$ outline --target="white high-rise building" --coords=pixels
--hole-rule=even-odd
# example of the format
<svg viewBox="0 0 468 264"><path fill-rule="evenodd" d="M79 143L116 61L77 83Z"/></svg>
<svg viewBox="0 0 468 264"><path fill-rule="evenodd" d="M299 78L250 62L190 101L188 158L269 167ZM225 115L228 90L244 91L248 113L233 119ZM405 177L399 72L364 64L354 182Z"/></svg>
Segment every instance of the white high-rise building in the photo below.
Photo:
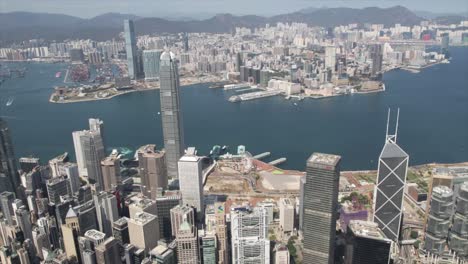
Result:
<svg viewBox="0 0 468 264"><path fill-rule="evenodd" d="M198 215L202 217L204 216L203 186L202 157L196 156L196 149L190 146L187 150L184 156L181 157L178 163L178 172L179 178L180 190L182 197L183 204L189 205L195 207Z"/></svg>
<svg viewBox="0 0 468 264"><path fill-rule="evenodd" d="M292 232L294 228L294 204L292 200L288 198L281 198L279 202L279 207L280 227L281 227L283 232L287 233L288 232Z"/></svg>
<svg viewBox="0 0 468 264"><path fill-rule="evenodd" d="M78 169L81 176L87 176L89 181L92 183L96 183L98 191L103 187L103 182L101 166L101 162L105 157L105 150L103 136L102 137L103 129L103 122L98 119L90 119L89 122L90 130L77 131L73 132L73 138Z"/></svg>
<svg viewBox="0 0 468 264"><path fill-rule="evenodd" d="M160 238L159 229L159 224L157 216L144 212L140 212L135 215L135 217L128 220L128 227L130 243L141 249L144 249L146 253L147 253L155 247L157 246L157 243Z"/></svg>
<svg viewBox="0 0 468 264"><path fill-rule="evenodd" d="M238 208L231 211L232 259L233 264L255 263L262 264L270 264L270 242L267 237L268 233L267 213L265 208L256 208L252 210L251 208Z"/></svg>
<svg viewBox="0 0 468 264"><path fill-rule="evenodd" d="M96 210L96 214L98 222L99 230L104 233L108 236L112 236L112 224L119 219L119 217L116 197L112 194L106 192L102 192L94 195L94 202Z"/></svg>
<svg viewBox="0 0 468 264"><path fill-rule="evenodd" d="M325 49L325 67L328 68L332 69L333 73L335 71L336 59L336 50L335 46L326 46Z"/></svg>

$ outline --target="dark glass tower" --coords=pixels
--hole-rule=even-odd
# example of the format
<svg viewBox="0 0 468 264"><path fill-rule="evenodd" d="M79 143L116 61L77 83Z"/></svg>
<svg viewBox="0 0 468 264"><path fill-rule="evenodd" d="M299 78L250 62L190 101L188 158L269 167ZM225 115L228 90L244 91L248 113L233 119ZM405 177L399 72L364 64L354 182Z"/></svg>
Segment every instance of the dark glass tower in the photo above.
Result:
<svg viewBox="0 0 468 264"><path fill-rule="evenodd" d="M406 180L407 171L409 156L396 144L398 125L398 117L395 131L395 135L388 135L388 122L387 126L386 141L379 158L377 181L374 192L374 220L389 239L393 241L397 242L400 236L400 232L403 213L402 210L404 191ZM390 119L390 111L389 116Z"/></svg>
<svg viewBox="0 0 468 264"><path fill-rule="evenodd" d="M171 52L165 52L161 55L160 66L160 90L161 110L164 145L166 153L166 161L168 178L178 178L178 168L177 164L184 151L184 136L182 122L182 117L180 108L179 85L179 80L178 69L174 54Z"/></svg>
<svg viewBox="0 0 468 264"><path fill-rule="evenodd" d="M0 118L0 174L4 174L8 180L6 180L4 184L8 184L7 188L3 188L16 193L17 197L22 197L19 192L20 182L16 160L14 155L13 144L11 138L10 131L6 121Z"/></svg>
<svg viewBox="0 0 468 264"><path fill-rule="evenodd" d="M314 264L334 264L334 256L336 228L336 216L338 200L339 181L340 171L340 156L319 153L315 153L307 160L306 177L306 181L304 185L303 216L304 259L312 261L312 259Z"/></svg>
<svg viewBox="0 0 468 264"><path fill-rule="evenodd" d="M128 67L128 74L130 78L134 79L138 77L137 53L137 48L134 28L134 24L132 20L125 20L124 23L124 34L126 47L126 51Z"/></svg>

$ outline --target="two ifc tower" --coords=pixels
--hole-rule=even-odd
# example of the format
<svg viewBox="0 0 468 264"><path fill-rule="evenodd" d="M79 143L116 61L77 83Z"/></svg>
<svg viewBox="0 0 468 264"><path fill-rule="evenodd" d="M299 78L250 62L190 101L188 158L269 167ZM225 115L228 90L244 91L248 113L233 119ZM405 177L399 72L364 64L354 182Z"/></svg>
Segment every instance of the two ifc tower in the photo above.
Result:
<svg viewBox="0 0 468 264"><path fill-rule="evenodd" d="M160 57L159 73L160 83L160 97L163 135L166 154L167 176L173 179L178 178L178 172L177 163L184 152L184 138L182 118L180 110L179 81L178 69L174 54L171 52L163 52ZM124 34L125 38L128 68L129 77L133 79L140 77L142 73L138 62L138 58L135 34L134 29L134 25L132 20L124 20ZM188 43L187 35L184 35L184 43Z"/></svg>

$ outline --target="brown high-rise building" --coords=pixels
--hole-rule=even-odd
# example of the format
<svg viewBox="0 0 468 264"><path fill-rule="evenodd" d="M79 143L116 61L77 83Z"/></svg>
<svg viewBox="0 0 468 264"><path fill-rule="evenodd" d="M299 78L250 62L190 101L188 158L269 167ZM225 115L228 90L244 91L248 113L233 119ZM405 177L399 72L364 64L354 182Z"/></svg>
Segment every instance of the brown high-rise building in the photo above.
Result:
<svg viewBox="0 0 468 264"><path fill-rule="evenodd" d="M198 236L196 227L185 220L180 226L176 234L177 248L178 264L195 264L199 263L199 253Z"/></svg>
<svg viewBox="0 0 468 264"><path fill-rule="evenodd" d="M101 161L101 165L103 180L103 190L106 191L113 191L119 185L120 181L120 160L117 154L118 153L112 153L112 154Z"/></svg>
<svg viewBox="0 0 468 264"><path fill-rule="evenodd" d="M195 223L195 209L192 207L185 205L178 205L170 210L172 236L176 237L176 236L181 225L186 220L189 224L194 225Z"/></svg>
<svg viewBox="0 0 468 264"><path fill-rule="evenodd" d="M144 194L152 199L156 199L158 192L158 187L163 189L167 188L168 182L167 172L165 158L165 152L156 150L156 146L151 144L140 147L137 151L138 158L139 164L139 173L141 178L141 182Z"/></svg>
<svg viewBox="0 0 468 264"><path fill-rule="evenodd" d="M120 256L118 239L117 241L114 237L110 237L96 247L95 250L97 263L104 263L121 264L122 262Z"/></svg>
<svg viewBox="0 0 468 264"><path fill-rule="evenodd" d="M215 203L214 207L215 211L215 218L216 222L215 231L217 238L218 260L218 264L225 264L229 263L229 258L227 248L227 229L226 222L225 203L218 202L220 203Z"/></svg>

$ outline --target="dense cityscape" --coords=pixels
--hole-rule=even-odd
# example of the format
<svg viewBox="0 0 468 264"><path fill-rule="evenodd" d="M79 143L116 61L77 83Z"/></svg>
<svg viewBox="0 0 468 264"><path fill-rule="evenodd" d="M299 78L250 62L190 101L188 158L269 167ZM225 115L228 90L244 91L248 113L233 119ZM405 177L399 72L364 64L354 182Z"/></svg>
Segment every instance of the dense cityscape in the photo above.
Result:
<svg viewBox="0 0 468 264"><path fill-rule="evenodd" d="M390 109L380 122L386 123L386 131L382 131L382 150L377 159L377 170L341 171L341 155L312 150L304 165L304 171L280 169L286 158L264 161L271 153L250 153L246 146L214 146L210 152L203 155L194 147L186 144L180 97L181 86L197 83L210 83L210 88L236 92L225 103L242 103L267 97L280 96L286 100L304 100L382 92L386 90L382 76L388 71L403 70L416 74L428 67L451 62L450 46L468 45L468 20L447 26L424 20L418 25L349 24L330 28L316 27L301 23L279 23L255 28L235 27L231 33L186 33L136 36L134 20L121 21L123 31L118 38L102 42L89 39L58 41L35 39L0 47L0 83L27 75L28 71L13 63L68 63L67 69L56 73L55 78L63 80L63 85L51 88L50 103L72 103L108 99L127 93L159 89L160 113L164 145L159 147L150 142L137 149L132 158L125 157L116 149L108 152L106 121L89 116L89 126L70 133L74 150L63 149L55 158L45 161L34 156L16 157L13 142L15 131L11 130L6 119L0 116L0 263L171 264L217 263L332 264L427 263L464 263L468 258L468 164L433 164L410 166L410 157L398 138L400 109ZM15 103L10 98L5 106Z"/></svg>

